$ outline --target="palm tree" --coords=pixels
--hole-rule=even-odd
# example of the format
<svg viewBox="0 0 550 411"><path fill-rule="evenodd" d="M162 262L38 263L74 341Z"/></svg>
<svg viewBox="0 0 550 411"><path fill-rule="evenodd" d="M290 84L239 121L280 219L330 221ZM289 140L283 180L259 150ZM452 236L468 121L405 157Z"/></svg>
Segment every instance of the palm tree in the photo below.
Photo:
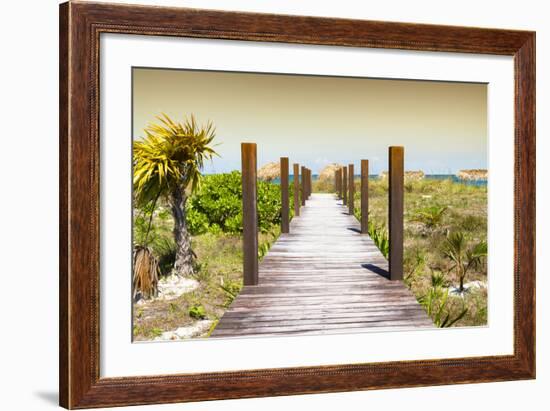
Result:
<svg viewBox="0 0 550 411"><path fill-rule="evenodd" d="M443 246L443 252L444 256L451 260L453 264L450 270L455 270L460 283L459 288L461 294L464 290L464 280L468 272L473 269L479 269L487 255L487 244L484 240L476 244L468 246L465 238L463 232L455 232L448 235Z"/></svg>
<svg viewBox="0 0 550 411"><path fill-rule="evenodd" d="M205 160L211 159L216 153L211 145L215 135L215 129L210 121L206 126L198 126L193 116L182 123L173 122L165 113L158 117L159 124L152 123L144 130L145 137L133 143L133 162L134 170L133 183L136 202L140 205L152 205L153 212L159 197L165 198L169 205L174 219L174 237L176 245L176 254L173 272L178 275L188 275L193 273L193 254L186 222L186 203L188 196L199 187L201 180L201 170Z"/></svg>

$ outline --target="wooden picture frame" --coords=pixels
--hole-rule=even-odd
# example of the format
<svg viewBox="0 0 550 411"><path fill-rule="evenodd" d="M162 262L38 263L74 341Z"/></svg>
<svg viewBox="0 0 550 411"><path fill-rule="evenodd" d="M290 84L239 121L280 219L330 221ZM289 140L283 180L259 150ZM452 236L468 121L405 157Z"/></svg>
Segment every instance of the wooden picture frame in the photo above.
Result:
<svg viewBox="0 0 550 411"><path fill-rule="evenodd" d="M177 8L68 2L60 5L60 321L60 405L67 408L83 408L268 396L527 379L535 378L535 32L276 15L227 12ZM514 58L515 84L514 273L514 355L451 359L375 363L169 375L146 377L100 378L99 365L99 208L99 53L101 33L123 33L127 34L277 42L443 52L477 53L510 56Z"/></svg>

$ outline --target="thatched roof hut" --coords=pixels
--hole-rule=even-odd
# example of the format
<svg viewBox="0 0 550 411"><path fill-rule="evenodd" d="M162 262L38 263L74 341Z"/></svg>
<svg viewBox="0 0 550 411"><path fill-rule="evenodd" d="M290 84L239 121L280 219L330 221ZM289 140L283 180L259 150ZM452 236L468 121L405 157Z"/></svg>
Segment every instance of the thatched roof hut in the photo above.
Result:
<svg viewBox="0 0 550 411"><path fill-rule="evenodd" d="M342 168L343 166L339 164L333 163L332 163L323 168L319 174L318 179L320 181L334 181L335 171L338 169Z"/></svg>
<svg viewBox="0 0 550 411"><path fill-rule="evenodd" d="M477 180L487 180L488 173L486 169L468 169L464 170L460 170L457 176L459 179L464 180L470 181Z"/></svg>
<svg viewBox="0 0 550 411"><path fill-rule="evenodd" d="M404 179L407 181L416 181L424 179L425 175L423 171L419 170L415 170L417 171L405 171L404 174ZM384 171L379 174L379 178L382 179L386 179L388 176L388 171Z"/></svg>
<svg viewBox="0 0 550 411"><path fill-rule="evenodd" d="M280 164L277 162L271 162L262 166L258 171L257 175L259 179L265 181L270 182L280 177Z"/></svg>

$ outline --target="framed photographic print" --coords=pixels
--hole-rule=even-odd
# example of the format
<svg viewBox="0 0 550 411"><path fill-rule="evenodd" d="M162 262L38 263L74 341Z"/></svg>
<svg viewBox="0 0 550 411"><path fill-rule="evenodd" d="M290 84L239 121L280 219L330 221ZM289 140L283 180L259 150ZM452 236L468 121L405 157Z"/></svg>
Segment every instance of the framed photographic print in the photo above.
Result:
<svg viewBox="0 0 550 411"><path fill-rule="evenodd" d="M60 404L68 409L527 379L535 375L535 32L198 10L194 9L71 2L60 5Z"/></svg>

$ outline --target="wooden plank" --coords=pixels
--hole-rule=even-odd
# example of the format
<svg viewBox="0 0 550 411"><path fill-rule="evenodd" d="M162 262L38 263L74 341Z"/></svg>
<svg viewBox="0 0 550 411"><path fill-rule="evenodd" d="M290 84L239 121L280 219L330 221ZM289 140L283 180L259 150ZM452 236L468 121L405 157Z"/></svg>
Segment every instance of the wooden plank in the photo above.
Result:
<svg viewBox="0 0 550 411"><path fill-rule="evenodd" d="M369 208L368 203L368 187L369 165L369 160L363 159L361 162L361 234L368 234L368 212Z"/></svg>
<svg viewBox="0 0 550 411"><path fill-rule="evenodd" d="M234 322L252 320L255 322L260 322L278 320L316 320L346 318L363 318L372 316L385 317L392 316L400 318L410 315L424 314L417 307L412 305L400 307L390 312L384 307L373 307L369 309L357 309L353 310L335 309L313 310L315 309L304 310L300 309L292 312L282 312L262 310L259 314L235 311L224 314L224 322L232 321Z"/></svg>
<svg viewBox="0 0 550 411"><path fill-rule="evenodd" d="M294 215L295 217L300 216L300 189L299 182L300 178L299 173L299 164L295 163L293 165L293 185L294 191L293 189L294 205Z"/></svg>
<svg viewBox="0 0 550 411"><path fill-rule="evenodd" d="M404 227L403 223L404 201L404 148L399 146L391 146L389 149L389 244L389 268L391 280L403 280L403 244L404 238L403 233Z"/></svg>
<svg viewBox="0 0 550 411"><path fill-rule="evenodd" d="M280 236L259 265L259 285L244 287L219 322L211 337L265 336L276 335L348 333L381 330L433 327L432 322L410 291L401 282L389 281L389 265L369 236L361 233L360 223L348 211L350 206L345 206L332 194L312 193L308 202L301 210L301 218L290 221L290 233ZM306 166L304 177L308 178Z"/></svg>
<svg viewBox="0 0 550 411"><path fill-rule="evenodd" d="M348 167L348 183L349 187L348 192L349 190L348 199L348 209L349 215L353 216L354 214L354 200L355 194L354 173L354 164L349 164Z"/></svg>
<svg viewBox="0 0 550 411"><path fill-rule="evenodd" d="M280 157L280 178L281 200L281 233L289 233L289 161L288 157Z"/></svg>
<svg viewBox="0 0 550 411"><path fill-rule="evenodd" d="M257 195L257 148L255 143L241 143L242 169L242 195L243 217L243 280L245 285L254 285L258 284L258 234Z"/></svg>

